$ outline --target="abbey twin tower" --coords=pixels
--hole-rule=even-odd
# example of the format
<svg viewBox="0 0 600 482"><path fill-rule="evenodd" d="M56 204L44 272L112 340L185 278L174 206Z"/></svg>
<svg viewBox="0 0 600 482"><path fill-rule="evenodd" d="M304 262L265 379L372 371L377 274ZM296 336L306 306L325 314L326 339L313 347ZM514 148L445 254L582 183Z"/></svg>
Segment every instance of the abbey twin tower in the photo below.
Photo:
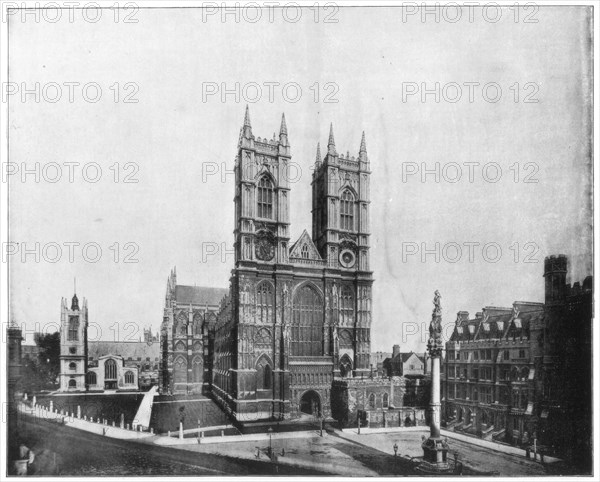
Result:
<svg viewBox="0 0 600 482"><path fill-rule="evenodd" d="M231 274L229 290L217 306L203 307L200 298L188 307L174 299L179 288L198 291L198 297L205 288L175 286L170 278L161 339L164 367L161 388L181 393L193 386L209 386L212 394L225 410L241 421L248 414L254 419L295 417L303 413L327 417L331 412L330 404L332 381L337 378L369 376L370 370L370 337L373 275L369 264L370 166L363 132L357 157L337 153L332 126L324 158L318 144L312 180L312 237L305 229L295 243L290 240L290 204L291 192L288 174L292 157L286 122L283 115L278 138L262 139L253 134L248 107L240 133L235 164L235 264ZM196 370L204 379L201 385L188 359L196 342L198 353L211 354L202 361L210 366ZM192 327L197 316L199 328ZM184 326L178 327L178 314ZM185 372L191 376L185 384ZM173 375L179 368L181 376ZM173 378L181 382L176 387Z"/></svg>

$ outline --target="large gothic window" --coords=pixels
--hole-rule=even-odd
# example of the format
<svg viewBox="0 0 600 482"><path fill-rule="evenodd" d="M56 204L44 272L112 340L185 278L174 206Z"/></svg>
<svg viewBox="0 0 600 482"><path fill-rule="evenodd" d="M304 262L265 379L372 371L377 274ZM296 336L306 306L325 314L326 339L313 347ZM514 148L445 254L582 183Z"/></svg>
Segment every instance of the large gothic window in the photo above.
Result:
<svg viewBox="0 0 600 482"><path fill-rule="evenodd" d="M340 228L343 230L354 231L354 197L349 190L345 190L342 194L340 202Z"/></svg>
<svg viewBox="0 0 600 482"><path fill-rule="evenodd" d="M268 282L263 282L258 285L256 292L257 322L265 324L271 324L273 317L273 290L272 285Z"/></svg>
<svg viewBox="0 0 600 482"><path fill-rule="evenodd" d="M293 303L293 317L291 331L291 356L319 356L323 355L323 305L321 297L313 287L309 285L305 285L298 289L294 296Z"/></svg>
<svg viewBox="0 0 600 482"><path fill-rule="evenodd" d="M117 378L117 365L114 359L108 359L105 363L105 380L116 380Z"/></svg>
<svg viewBox="0 0 600 482"><path fill-rule="evenodd" d="M352 289L348 286L343 286L341 290L341 294L340 296L341 300L340 322L341 326L354 326L354 299Z"/></svg>
<svg viewBox="0 0 600 482"><path fill-rule="evenodd" d="M79 325L79 316L69 316L68 335L68 341L78 341L79 339L78 333Z"/></svg>
<svg viewBox="0 0 600 482"><path fill-rule="evenodd" d="M273 215L273 186L271 182L268 177L264 176L260 180L258 184L257 201L257 205L258 209L257 216L260 218L272 219Z"/></svg>

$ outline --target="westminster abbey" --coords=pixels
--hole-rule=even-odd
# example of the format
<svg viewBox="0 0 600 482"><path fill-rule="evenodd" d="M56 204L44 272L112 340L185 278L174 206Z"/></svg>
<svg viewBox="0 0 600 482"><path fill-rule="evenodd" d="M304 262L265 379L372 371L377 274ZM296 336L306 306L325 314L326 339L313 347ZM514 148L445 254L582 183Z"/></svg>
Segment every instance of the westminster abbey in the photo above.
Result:
<svg viewBox="0 0 600 482"><path fill-rule="evenodd" d="M323 159L318 144L312 180L312 238L305 229L296 242L290 243L289 209L291 194L288 172L291 160L291 150L285 118L282 117L278 140L255 137L252 129L248 107L240 133L235 164L235 265L232 271L229 292L220 303L215 326L212 372L212 393L226 411L240 420L281 419L307 414L329 416L332 381L337 378L360 377L369 374L372 289L373 279L369 264L369 197L370 166L363 132L358 157L337 153L332 127Z"/></svg>

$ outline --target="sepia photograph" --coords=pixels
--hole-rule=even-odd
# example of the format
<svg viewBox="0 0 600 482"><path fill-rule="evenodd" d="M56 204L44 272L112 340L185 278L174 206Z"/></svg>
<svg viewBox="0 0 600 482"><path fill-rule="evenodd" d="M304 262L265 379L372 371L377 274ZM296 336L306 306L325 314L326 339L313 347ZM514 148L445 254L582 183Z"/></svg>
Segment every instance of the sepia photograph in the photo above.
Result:
<svg viewBox="0 0 600 482"><path fill-rule="evenodd" d="M0 1L1 170L0 359L2 416L0 478L187 480L191 478L412 478L466 477L503 479L594 480L599 474L598 409L597 203L598 169L593 150L598 141L596 98L598 5L593 1L559 2L331 1L24 1Z"/></svg>

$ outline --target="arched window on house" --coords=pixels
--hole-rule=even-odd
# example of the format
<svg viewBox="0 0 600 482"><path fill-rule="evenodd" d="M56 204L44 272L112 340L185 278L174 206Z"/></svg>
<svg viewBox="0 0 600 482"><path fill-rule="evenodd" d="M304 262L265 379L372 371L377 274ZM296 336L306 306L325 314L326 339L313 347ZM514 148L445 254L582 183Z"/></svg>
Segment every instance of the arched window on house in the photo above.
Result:
<svg viewBox="0 0 600 482"><path fill-rule="evenodd" d="M105 363L105 380L116 380L117 378L117 365L114 359L108 359Z"/></svg>
<svg viewBox="0 0 600 482"><path fill-rule="evenodd" d="M389 408L389 395L386 393L384 393L383 396L383 408Z"/></svg>
<svg viewBox="0 0 600 482"><path fill-rule="evenodd" d="M257 217L267 219L273 219L273 186L270 180L267 176L263 176L258 183L257 202Z"/></svg>
<svg viewBox="0 0 600 482"><path fill-rule="evenodd" d="M368 398L368 408L370 409L374 409L376 408L375 399L375 394L373 393L371 393Z"/></svg>
<svg viewBox="0 0 600 482"><path fill-rule="evenodd" d="M355 207L354 196L349 190L345 190L342 194L340 201L340 229L348 231L354 231L354 213Z"/></svg>
<svg viewBox="0 0 600 482"><path fill-rule="evenodd" d="M127 384L134 384L134 373L131 371L127 371L124 376L125 382Z"/></svg>

